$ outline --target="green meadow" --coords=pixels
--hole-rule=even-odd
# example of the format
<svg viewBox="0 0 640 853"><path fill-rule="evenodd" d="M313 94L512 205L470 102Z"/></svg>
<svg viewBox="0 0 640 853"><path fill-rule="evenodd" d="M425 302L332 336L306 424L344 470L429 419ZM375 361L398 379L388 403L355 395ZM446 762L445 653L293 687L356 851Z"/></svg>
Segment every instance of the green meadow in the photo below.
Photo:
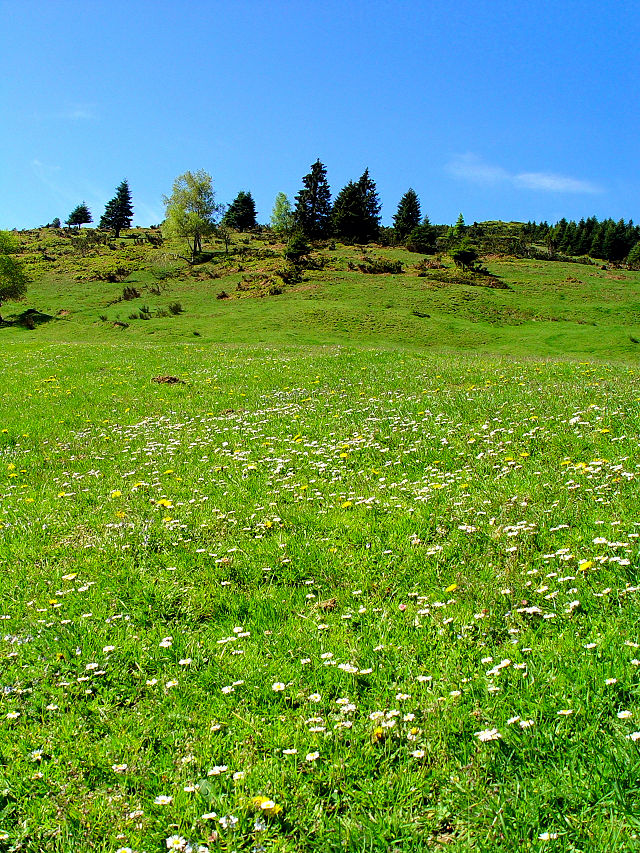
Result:
<svg viewBox="0 0 640 853"><path fill-rule="evenodd" d="M104 246L44 230L17 235L32 282L25 302L2 305L0 397L0 775L0 851L84 852L267 851L634 851L640 849L640 618L639 538L640 272L590 265L486 257L487 276L468 275L450 263L391 248L324 247L298 276L282 264L281 247L263 238L236 236L231 252L213 242L206 262L188 267L170 244L155 246L137 231ZM401 263L397 273L366 273L376 260Z"/></svg>

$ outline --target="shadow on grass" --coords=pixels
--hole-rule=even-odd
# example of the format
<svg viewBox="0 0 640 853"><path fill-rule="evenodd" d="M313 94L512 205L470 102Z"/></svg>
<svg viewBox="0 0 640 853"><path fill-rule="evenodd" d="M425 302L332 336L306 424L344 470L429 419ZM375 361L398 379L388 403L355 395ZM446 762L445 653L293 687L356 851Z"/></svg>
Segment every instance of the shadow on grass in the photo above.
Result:
<svg viewBox="0 0 640 853"><path fill-rule="evenodd" d="M41 312L36 309L31 308L17 315L15 315L10 319L0 318L0 328L16 327L16 326L32 330L36 329L39 326L52 320L56 319L54 316Z"/></svg>

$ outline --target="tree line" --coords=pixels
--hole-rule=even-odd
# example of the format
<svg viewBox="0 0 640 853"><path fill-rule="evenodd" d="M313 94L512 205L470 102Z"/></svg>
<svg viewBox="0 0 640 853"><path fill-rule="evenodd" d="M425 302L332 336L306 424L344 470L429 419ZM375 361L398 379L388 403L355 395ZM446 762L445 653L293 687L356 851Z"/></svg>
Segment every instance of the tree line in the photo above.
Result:
<svg viewBox="0 0 640 853"><path fill-rule="evenodd" d="M486 228L476 223L467 227L461 214L455 226L433 225L422 212L419 197L413 188L408 189L398 203L391 228L381 224L381 203L375 182L367 168L358 179L349 181L333 199L325 165L318 158L302 180L302 185L293 202L281 191L276 197L268 225L277 237L292 244L289 248L291 257L302 254L309 241L336 239L349 243L362 244L376 242L386 245L401 245L411 250L427 254L440 249L465 249L471 243L481 250ZM251 192L243 189L227 207L216 202L211 177L201 170L197 172L187 172L176 179L171 195L164 197L166 212L164 226L189 244L192 260L202 249L202 239L216 230L227 245L230 239L229 230L249 231L258 227L256 207ZM607 219L600 221L594 216L576 222L564 218L555 224L530 222L517 226L516 234L510 237L511 244L544 245L549 255L581 256L640 265L640 227L629 221ZM116 237L132 224L133 208L129 183L125 179L117 188L115 196L107 204L98 227L113 231ZM76 228L94 221L87 205L83 202L71 212L65 223Z"/></svg>
<svg viewBox="0 0 640 853"><path fill-rule="evenodd" d="M631 221L607 219L600 221L594 216L577 222L563 218L552 227L546 222L528 222L522 226L523 235L532 242L544 244L550 252L556 252L572 256L583 256L618 263L627 259L631 265L640 261L640 228Z"/></svg>

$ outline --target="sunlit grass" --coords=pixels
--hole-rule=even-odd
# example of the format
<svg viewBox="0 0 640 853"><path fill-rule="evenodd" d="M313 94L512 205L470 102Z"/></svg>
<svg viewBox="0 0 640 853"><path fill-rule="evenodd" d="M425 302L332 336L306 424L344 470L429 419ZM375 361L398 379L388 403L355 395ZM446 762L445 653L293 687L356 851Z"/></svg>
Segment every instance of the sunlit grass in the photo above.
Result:
<svg viewBox="0 0 640 853"><path fill-rule="evenodd" d="M634 367L320 348L312 350L169 344L158 346L17 343L3 350L0 438L1 601L3 674L0 740L3 762L1 829L5 848L39 851L196 849L225 850L469 850L634 850L639 829L638 574L638 373ZM166 387L150 380L165 373L180 376L187 384Z"/></svg>

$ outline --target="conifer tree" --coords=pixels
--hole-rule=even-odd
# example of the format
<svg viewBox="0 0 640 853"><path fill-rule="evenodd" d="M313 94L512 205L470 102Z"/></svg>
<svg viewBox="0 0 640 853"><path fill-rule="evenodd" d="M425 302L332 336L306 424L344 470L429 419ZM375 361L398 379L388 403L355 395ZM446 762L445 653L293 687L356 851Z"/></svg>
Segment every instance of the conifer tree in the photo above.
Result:
<svg viewBox="0 0 640 853"><path fill-rule="evenodd" d="M330 189L326 176L326 169L319 159L311 166L311 171L303 179L303 187L296 196L296 204L294 212L294 226L309 239L319 239L329 236L331 228L331 196Z"/></svg>
<svg viewBox="0 0 640 853"><path fill-rule="evenodd" d="M92 216L85 202L84 201L75 208L70 214L66 222L67 226L80 228L82 224L87 224L93 221Z"/></svg>
<svg viewBox="0 0 640 853"><path fill-rule="evenodd" d="M453 237L455 241L461 241L464 237L466 233L467 229L464 218L461 212L458 217L455 225L453 228Z"/></svg>
<svg viewBox="0 0 640 853"><path fill-rule="evenodd" d="M434 252L436 247L436 231L434 227L430 222L428 215L425 216L422 223L414 228L407 237L405 243L406 248L410 251L425 254L429 254Z"/></svg>
<svg viewBox="0 0 640 853"><path fill-rule="evenodd" d="M245 231L256 226L256 212L255 203L250 192L241 191L229 206L223 218L222 223L239 231Z"/></svg>
<svg viewBox="0 0 640 853"><path fill-rule="evenodd" d="M604 258L604 247L603 242L606 229L606 222L602 222L597 224L593 232L593 235L589 252L589 256L593 258L600 259Z"/></svg>
<svg viewBox="0 0 640 853"><path fill-rule="evenodd" d="M630 251L627 258L627 263L630 269L636 270L640 269L640 241L637 241Z"/></svg>
<svg viewBox="0 0 640 853"><path fill-rule="evenodd" d="M359 243L366 243L374 240L378 236L380 221L380 205L375 183L370 177L367 168L363 174L357 182L350 181L340 192L333 206L332 219L334 233L347 241Z"/></svg>
<svg viewBox="0 0 640 853"><path fill-rule="evenodd" d="M401 199L398 205L397 211L393 218L395 230L400 240L404 240L412 230L420 224L421 218L421 214L420 203L416 192L410 188Z"/></svg>
<svg viewBox="0 0 640 853"><path fill-rule="evenodd" d="M351 180L338 194L335 200L332 211L332 228L335 235L346 242L360 242L358 239L362 216L362 197L358 185Z"/></svg>
<svg viewBox="0 0 640 853"><path fill-rule="evenodd" d="M376 185L369 174L368 167L358 181L358 186L361 192L363 201L363 221L362 234L363 242L374 241L378 236L380 225L380 217L381 205Z"/></svg>
<svg viewBox="0 0 640 853"><path fill-rule="evenodd" d="M131 194L127 180L125 178L116 189L116 195L107 204L104 212L99 223L99 227L114 231L115 237L118 238L122 229L127 229L131 227L131 221L133 214L133 210L131 198Z"/></svg>

